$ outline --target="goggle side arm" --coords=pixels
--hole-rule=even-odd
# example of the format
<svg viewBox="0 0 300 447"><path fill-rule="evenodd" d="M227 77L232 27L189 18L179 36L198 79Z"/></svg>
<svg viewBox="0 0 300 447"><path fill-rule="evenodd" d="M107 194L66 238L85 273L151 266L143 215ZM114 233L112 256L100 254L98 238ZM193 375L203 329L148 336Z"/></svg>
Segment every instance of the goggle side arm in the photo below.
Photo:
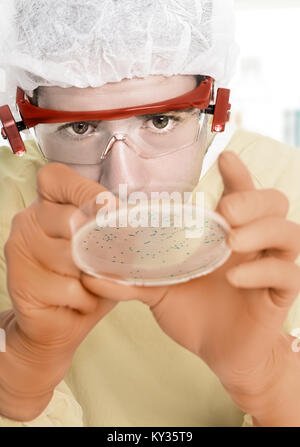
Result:
<svg viewBox="0 0 300 447"><path fill-rule="evenodd" d="M23 122L23 121L16 122L14 118L8 105L0 106L0 120L2 123L1 135L3 139L8 139L12 150L14 154L21 156L26 152L26 149L24 143L20 134L21 131L27 128Z"/></svg>
<svg viewBox="0 0 300 447"><path fill-rule="evenodd" d="M219 133L224 131L226 123L229 121L230 117L231 104L229 103L230 91L229 89L219 88L217 93L216 104L214 105L209 105L208 108L204 110L204 113L210 114L214 115L212 126L212 132L217 132Z"/></svg>

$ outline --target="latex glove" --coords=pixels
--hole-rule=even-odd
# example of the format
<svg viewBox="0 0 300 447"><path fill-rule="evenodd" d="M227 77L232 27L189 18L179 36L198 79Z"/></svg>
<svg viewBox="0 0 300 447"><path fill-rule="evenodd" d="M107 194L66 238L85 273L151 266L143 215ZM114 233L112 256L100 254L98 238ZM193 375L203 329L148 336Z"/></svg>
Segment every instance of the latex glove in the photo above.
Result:
<svg viewBox="0 0 300 447"><path fill-rule="evenodd" d="M81 176L70 168L58 163L50 163L39 169L37 181L37 199L27 208L16 214L13 219L10 234L4 249L7 265L7 284L14 311L8 311L5 325L7 344L6 353L1 353L0 390L7 393L0 404L0 412L13 419L30 420L39 415L51 399L54 388L62 380L70 365L76 349L91 330L117 303L107 299L103 299L86 290L80 281L80 272L72 261L70 241L71 235L69 219L78 208L104 190L102 186Z"/></svg>
<svg viewBox="0 0 300 447"><path fill-rule="evenodd" d="M294 262L300 251L300 226L286 219L289 206L289 201L283 193L274 189L256 190L247 167L242 162L234 153L226 151L220 155L218 162L224 185L224 192L216 209L229 223L233 228L229 238L233 253L225 264L210 274L181 284L161 287L148 287L126 286L82 274L83 284L94 293L116 300L138 299L148 305L161 328L175 341L201 358L219 378L241 409L247 412L253 403L283 377L287 357L286 336L280 331L289 309L300 290L300 269Z"/></svg>

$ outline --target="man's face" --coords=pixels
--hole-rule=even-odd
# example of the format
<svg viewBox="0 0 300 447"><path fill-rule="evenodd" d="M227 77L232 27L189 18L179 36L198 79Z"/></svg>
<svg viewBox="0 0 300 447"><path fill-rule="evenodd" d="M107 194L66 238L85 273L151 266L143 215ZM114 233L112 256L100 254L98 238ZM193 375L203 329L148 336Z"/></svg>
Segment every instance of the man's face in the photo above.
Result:
<svg viewBox="0 0 300 447"><path fill-rule="evenodd" d="M120 184L127 184L128 193L135 191L144 191L148 193L152 191L185 191L192 192L198 182L207 145L207 126L209 117L205 115L204 123L198 140L192 145L173 153L158 158L148 159L142 158L128 148L123 141L116 141L105 159L96 164L91 165L66 163L82 175L100 183L117 195ZM150 76L142 78L125 79L116 83L108 83L100 87L77 88L43 87L39 99L38 106L51 109L75 111L89 111L128 107L161 101L185 94L196 87L196 78L191 75L177 75L172 77L156 76ZM53 125L39 124L34 128L42 150L49 153L55 141L53 135L53 129L59 127L63 123L51 124ZM115 122L121 125L122 119Z"/></svg>

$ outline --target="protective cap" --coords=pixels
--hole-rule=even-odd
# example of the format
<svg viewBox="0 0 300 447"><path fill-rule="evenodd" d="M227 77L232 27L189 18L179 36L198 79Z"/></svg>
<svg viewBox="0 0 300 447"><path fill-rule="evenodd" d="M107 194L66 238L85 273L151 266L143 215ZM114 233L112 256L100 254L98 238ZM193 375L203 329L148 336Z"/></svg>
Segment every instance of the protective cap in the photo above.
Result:
<svg viewBox="0 0 300 447"><path fill-rule="evenodd" d="M144 77L151 75L199 74L208 75L215 79L218 86L225 87L234 73L239 50L234 39L235 24L233 0L50 0L0 0L0 67L4 72L4 85L0 89L5 91L0 97L0 105L8 103L11 107L15 102L16 85L20 87L30 95L37 86L81 87L98 87L109 82L117 82L125 78Z"/></svg>

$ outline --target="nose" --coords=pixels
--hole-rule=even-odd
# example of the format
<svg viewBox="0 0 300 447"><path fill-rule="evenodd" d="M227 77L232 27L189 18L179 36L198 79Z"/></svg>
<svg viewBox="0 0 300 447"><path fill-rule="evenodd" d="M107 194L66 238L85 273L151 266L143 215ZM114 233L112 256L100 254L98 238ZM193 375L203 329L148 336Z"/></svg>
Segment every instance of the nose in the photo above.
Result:
<svg viewBox="0 0 300 447"><path fill-rule="evenodd" d="M133 191L143 191L145 184L148 184L150 180L150 174L146 163L140 158L128 147L124 140L120 138L111 139L110 140L110 149L113 148L101 163L101 169L98 181L109 190L115 194L118 194L119 190L119 185L123 184L127 185L127 191L129 195Z"/></svg>

